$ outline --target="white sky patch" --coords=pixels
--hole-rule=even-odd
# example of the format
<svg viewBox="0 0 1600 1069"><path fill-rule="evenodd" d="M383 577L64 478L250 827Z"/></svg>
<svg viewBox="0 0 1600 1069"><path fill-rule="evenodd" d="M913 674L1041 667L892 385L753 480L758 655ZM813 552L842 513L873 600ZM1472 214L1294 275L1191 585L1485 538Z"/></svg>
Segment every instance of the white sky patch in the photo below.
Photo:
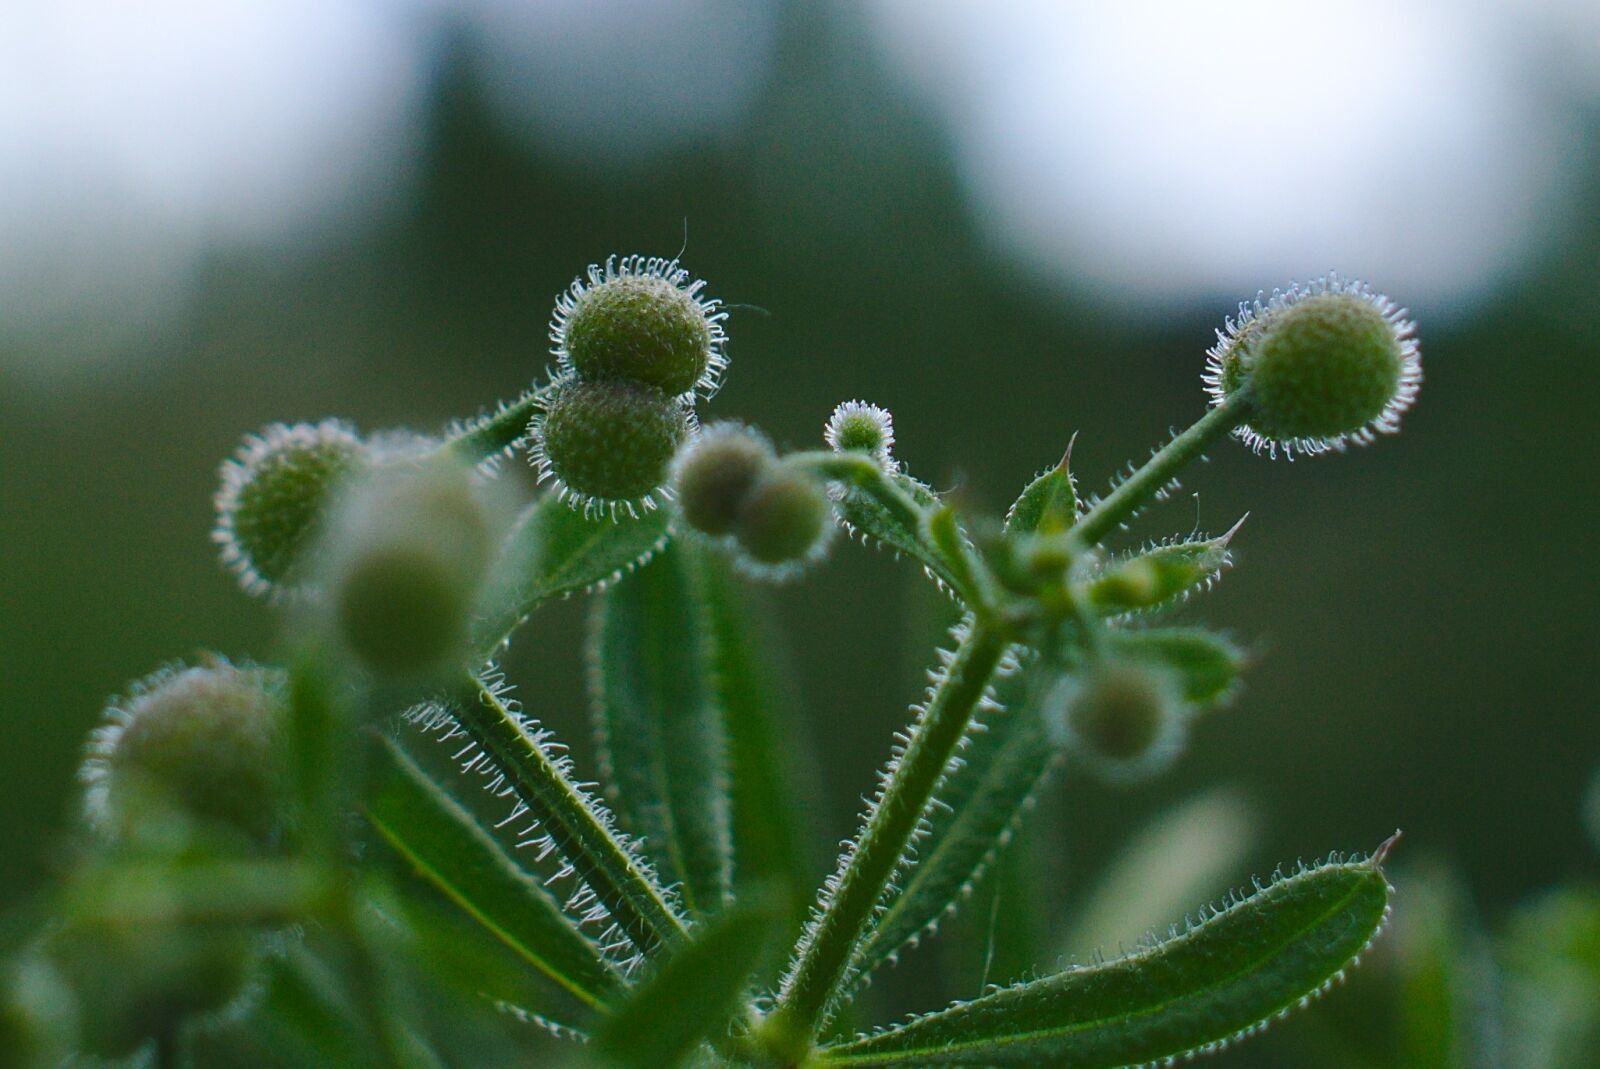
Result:
<svg viewBox="0 0 1600 1069"><path fill-rule="evenodd" d="M1460 307L1509 274L1559 224L1552 211L1573 180L1571 115L1545 98L1552 80L1532 65L1527 33L1510 33L1515 7L1423 0L1351 0L1335 6L1235 0L1063 4L1041 0L873 0L872 21L913 84L946 115L980 222L1045 276L1092 289L1096 298L1139 307L1254 292L1335 269L1367 279L1411 302ZM1543 0L1554 18L1563 0Z"/></svg>
<svg viewBox="0 0 1600 1069"><path fill-rule="evenodd" d="M288 242L315 228L360 219L403 196L428 76L426 41L402 5L384 0L231 0L225 4L198 0L54 0L8 5L0 24L0 322L0 338L50 347L53 361L93 362L159 328L183 307L197 261L208 244Z"/></svg>

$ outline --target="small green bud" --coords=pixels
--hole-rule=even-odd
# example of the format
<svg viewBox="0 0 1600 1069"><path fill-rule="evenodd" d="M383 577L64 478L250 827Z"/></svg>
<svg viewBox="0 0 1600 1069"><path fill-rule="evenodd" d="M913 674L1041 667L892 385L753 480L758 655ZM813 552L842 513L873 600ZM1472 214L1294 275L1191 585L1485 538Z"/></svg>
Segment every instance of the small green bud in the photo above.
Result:
<svg viewBox="0 0 1600 1069"><path fill-rule="evenodd" d="M652 510L670 496L671 463L679 446L694 430L693 409L656 388L622 380L592 382L569 378L558 383L530 424L530 460L539 472L539 481L552 480L561 499L588 515L627 513L636 517L640 509Z"/></svg>
<svg viewBox="0 0 1600 1069"><path fill-rule="evenodd" d="M1093 661L1080 672L1063 678L1051 691L1045 705L1053 733L1062 745L1110 782L1132 782L1152 776L1169 766L1181 750L1187 729L1188 710L1181 698L1181 687L1171 674L1151 663L1134 660L1116 659Z"/></svg>
<svg viewBox="0 0 1600 1069"><path fill-rule="evenodd" d="M350 426L339 420L327 420L317 424L273 424L246 438L234 456L222 465L220 488L215 497L217 521L212 538L219 545L222 561L237 574L246 592L274 597L305 593L306 552L316 539L330 507L336 484L366 463L366 448Z"/></svg>
<svg viewBox="0 0 1600 1069"><path fill-rule="evenodd" d="M1102 615L1114 615L1165 606L1211 584L1232 561L1228 546L1244 522L1242 518L1233 528L1218 537L1174 542L1155 546L1135 555L1117 560L1108 565L1087 583L1086 594L1090 605Z"/></svg>
<svg viewBox="0 0 1600 1069"><path fill-rule="evenodd" d="M1329 275L1304 287L1296 286L1240 307L1239 318L1229 320L1208 355L1206 385L1215 405L1248 385L1252 396L1250 419L1235 433L1257 451L1314 454L1372 441L1378 433L1397 433L1401 416L1414 402L1423 375L1414 324L1395 303L1360 283Z"/></svg>
<svg viewBox="0 0 1600 1069"><path fill-rule="evenodd" d="M673 486L684 518L691 527L705 534L720 536L730 534L737 524L742 505L759 479L777 463L773 447L760 433L739 423L723 422L709 426L679 449L673 465Z"/></svg>
<svg viewBox="0 0 1600 1069"><path fill-rule="evenodd" d="M151 1038L177 1030L195 1016L218 1015L249 993L256 957L256 941L249 929L233 924L160 923L134 926L101 922L78 922L52 933L45 944L48 957L77 999L80 1043L85 1051L103 1059L130 1056Z"/></svg>
<svg viewBox="0 0 1600 1069"><path fill-rule="evenodd" d="M899 470L893 458L892 452L895 441L892 415L887 409L865 402L857 400L842 403L836 407L825 427L824 438L827 445L836 452L859 452L868 454L883 468L893 473Z"/></svg>
<svg viewBox="0 0 1600 1069"><path fill-rule="evenodd" d="M561 371L586 381L622 379L654 387L674 397L693 391L706 398L717 390L726 361L720 302L700 296L705 282L693 279L674 259L611 256L603 265L590 265L586 280L575 280L568 291L558 296L550 334Z"/></svg>
<svg viewBox="0 0 1600 1069"><path fill-rule="evenodd" d="M833 532L832 507L823 486L801 471L780 463L767 470L749 491L740 509L734 537L741 552L738 561L744 570L757 577L779 580L788 579L824 555Z"/></svg>
<svg viewBox="0 0 1600 1069"><path fill-rule="evenodd" d="M235 666L218 657L204 667L169 666L134 684L126 695L109 703L102 724L92 732L79 778L86 784L85 814L92 825L109 836L124 838L153 828L156 823L173 817L193 821L209 830L240 833L256 843L268 841L280 824L286 800L278 760L278 740L284 716L283 677L277 670Z"/></svg>
<svg viewBox="0 0 1600 1069"><path fill-rule="evenodd" d="M325 560L332 624L343 645L365 666L381 674L406 677L428 674L464 652L470 623L489 565L494 542L495 519L469 469L452 462L400 463L376 471L352 487L337 513Z"/></svg>

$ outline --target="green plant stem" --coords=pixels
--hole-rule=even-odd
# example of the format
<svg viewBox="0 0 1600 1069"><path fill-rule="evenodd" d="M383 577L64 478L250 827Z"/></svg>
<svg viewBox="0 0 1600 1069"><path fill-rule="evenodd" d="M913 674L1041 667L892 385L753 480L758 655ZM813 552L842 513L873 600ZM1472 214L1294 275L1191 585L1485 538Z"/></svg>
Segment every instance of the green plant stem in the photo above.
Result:
<svg viewBox="0 0 1600 1069"><path fill-rule="evenodd" d="M1149 460L1078 520L1070 533L1084 546L1096 545L1117 527L1130 519L1176 477L1178 472L1212 445L1248 419L1254 401L1247 387L1237 391L1155 453Z"/></svg>
<svg viewBox="0 0 1600 1069"><path fill-rule="evenodd" d="M531 808L579 879L592 889L613 920L641 952L648 953L687 934L683 922L633 854L596 812L596 804L573 782L543 748L530 737L520 717L512 712L480 678L470 676L473 699L461 703L457 712L460 725L484 749L524 803Z"/></svg>
<svg viewBox="0 0 1600 1069"><path fill-rule="evenodd" d="M898 760L835 890L794 967L774 1012L761 1027L769 1046L782 1056L799 1062L826 1020L885 890L900 863L937 786L1006 648L1006 638L995 625L980 615L959 647L945 677L913 730L903 756Z"/></svg>
<svg viewBox="0 0 1600 1069"><path fill-rule="evenodd" d="M533 389L493 414L475 422L446 440L441 449L474 462L493 457L512 446L527 434L529 423L548 387Z"/></svg>

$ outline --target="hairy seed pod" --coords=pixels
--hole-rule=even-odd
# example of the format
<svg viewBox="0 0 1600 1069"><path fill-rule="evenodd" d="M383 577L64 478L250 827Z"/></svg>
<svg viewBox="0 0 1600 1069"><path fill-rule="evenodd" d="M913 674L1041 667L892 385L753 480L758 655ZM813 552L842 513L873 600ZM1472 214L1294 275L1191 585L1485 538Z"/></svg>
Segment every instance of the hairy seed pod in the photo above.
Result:
<svg viewBox="0 0 1600 1069"><path fill-rule="evenodd" d="M404 677L426 676L464 652L470 619L487 573L494 541L494 516L467 468L448 462L398 463L376 471L352 488L336 515L324 561L333 627L343 644L365 667L384 675Z"/></svg>
<svg viewBox="0 0 1600 1069"><path fill-rule="evenodd" d="M769 441L758 432L739 423L723 422L708 426L679 450L673 464L673 486L684 518L691 527L705 534L720 536L730 534L737 524L742 506L759 479L777 463L775 451Z"/></svg>
<svg viewBox="0 0 1600 1069"><path fill-rule="evenodd" d="M589 514L636 514L641 509L653 509L671 495L667 485L674 453L695 428L692 408L656 388L623 380L593 382L570 378L558 383L530 425L530 459L539 472L540 481L552 480L563 500Z"/></svg>
<svg viewBox="0 0 1600 1069"><path fill-rule="evenodd" d="M881 466L890 471L896 470L892 455L895 440L892 415L887 409L858 400L841 403L836 407L825 427L824 438L827 445L836 452L861 452L869 455Z"/></svg>
<svg viewBox="0 0 1600 1069"><path fill-rule="evenodd" d="M1061 743L1107 781L1127 783L1145 779L1167 768L1181 751L1189 715L1176 678L1156 665L1139 661L1117 659L1093 662L1080 672L1063 678L1051 691L1046 705L1052 729Z"/></svg>
<svg viewBox="0 0 1600 1069"><path fill-rule="evenodd" d="M219 657L201 667L169 666L134 684L125 696L113 700L107 707L102 725L92 731L80 777L86 786L85 814L91 824L107 835L124 839L169 816L193 821L209 830L241 835L258 844L268 841L280 824L285 805L284 786L279 769L278 741L284 718L283 676L276 670L233 665Z"/></svg>
<svg viewBox="0 0 1600 1069"><path fill-rule="evenodd" d="M335 419L315 424L273 424L248 437L221 469L221 485L215 497L217 520L213 535L225 564L237 574L244 589L253 594L277 597L304 592L307 550L315 542L339 482L365 464L366 448L349 425Z"/></svg>
<svg viewBox="0 0 1600 1069"><path fill-rule="evenodd" d="M1253 398L1249 420L1236 433L1257 451L1313 454L1372 441L1377 434L1398 431L1401 415L1414 402L1422 377L1419 348L1414 338L1415 324L1391 301L1358 282L1348 282L1332 275L1241 307L1239 318L1230 320L1208 356L1207 387L1216 405L1248 384Z"/></svg>
<svg viewBox="0 0 1600 1069"><path fill-rule="evenodd" d="M739 511L734 536L740 551L738 563L753 576L781 580L789 577L824 556L834 528L831 518L831 506L824 488L806 474L781 463L772 467L752 486Z"/></svg>
<svg viewBox="0 0 1600 1069"><path fill-rule="evenodd" d="M704 398L716 392L726 360L722 350L725 339L719 301L702 297L703 281L694 280L673 259L612 256L602 265L591 265L586 280L575 280L569 290L558 298L550 334L561 371L588 381L623 379L655 387L674 397L694 391Z"/></svg>

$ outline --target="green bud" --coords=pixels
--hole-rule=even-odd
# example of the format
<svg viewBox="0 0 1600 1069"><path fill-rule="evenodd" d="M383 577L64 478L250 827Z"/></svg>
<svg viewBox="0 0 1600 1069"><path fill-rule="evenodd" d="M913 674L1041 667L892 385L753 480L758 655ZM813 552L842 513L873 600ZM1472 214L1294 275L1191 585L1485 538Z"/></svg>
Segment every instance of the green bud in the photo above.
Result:
<svg viewBox="0 0 1600 1069"><path fill-rule="evenodd" d="M624 380L592 382L574 378L561 381L530 424L530 459L539 472L539 481L553 480L561 498L588 515L630 513L656 508L667 496L672 460L680 444L689 437L695 424L692 409L658 389Z"/></svg>
<svg viewBox="0 0 1600 1069"><path fill-rule="evenodd" d="M341 643L366 667L381 674L404 677L426 675L453 661L466 648L470 621L487 573L494 542L495 518L467 468L450 462L401 463L379 470L351 488L336 517L325 561L330 618Z"/></svg>
<svg viewBox="0 0 1600 1069"><path fill-rule="evenodd" d="M769 469L752 487L741 508L734 534L740 552L739 563L753 576L782 580L824 556L833 530L831 506L824 488L807 474L780 463Z"/></svg>
<svg viewBox="0 0 1600 1069"><path fill-rule="evenodd" d="M716 391L726 359L721 350L725 340L719 301L700 296L705 282L693 279L673 259L612 256L602 265L590 265L586 281L575 279L568 291L558 297L550 334L561 371L586 381L622 379L656 388L673 397L695 391L707 398Z"/></svg>
<svg viewBox="0 0 1600 1069"><path fill-rule="evenodd" d="M121 1058L131 1055L154 1036L172 1033L196 1016L219 1015L248 992L255 962L255 939L249 930L233 923L210 925L176 922L139 925L79 922L52 933L46 943L47 956L76 998L81 1044L85 1052L104 1058Z"/></svg>
<svg viewBox="0 0 1600 1069"><path fill-rule="evenodd" d="M1422 377L1420 354L1414 336L1415 324L1391 301L1359 282L1347 282L1332 274L1303 287L1296 286L1240 308L1238 320L1229 320L1210 352L1205 382L1216 405L1248 385L1252 399L1248 422L1236 433L1257 451L1314 454L1372 441L1378 433L1393 433L1399 430L1400 416L1414 402Z"/></svg>
<svg viewBox="0 0 1600 1069"><path fill-rule="evenodd" d="M825 427L824 438L827 445L836 452L858 452L868 454L881 466L893 473L899 470L893 458L892 452L895 441L892 415L887 409L858 400L841 403L836 407Z"/></svg>
<svg viewBox="0 0 1600 1069"><path fill-rule="evenodd" d="M720 536L730 534L737 524L742 506L757 482L777 461L770 443L759 433L738 423L725 422L708 426L680 449L674 462L674 489L684 518L691 527L705 534Z"/></svg>
<svg viewBox="0 0 1600 1069"><path fill-rule="evenodd" d="M1053 733L1064 746L1105 779L1112 782L1131 782L1147 778L1167 768L1180 752L1185 738L1188 715L1177 679L1153 663L1129 659L1096 660L1077 673L1063 678L1051 691L1045 705Z"/></svg>
<svg viewBox="0 0 1600 1069"><path fill-rule="evenodd" d="M277 742L284 717L283 677L278 671L252 667L237 667L218 657L204 667L171 666L140 681L107 707L102 725L92 732L79 778L86 784L85 811L90 823L107 835L122 838L153 831L156 825L171 818L192 821L210 831L240 834L257 843L268 841L279 825L286 801L279 769Z"/></svg>
<svg viewBox="0 0 1600 1069"><path fill-rule="evenodd" d="M1244 522L1243 517L1233 528L1217 538L1191 540L1156 546L1136 555L1114 561L1087 583L1086 592L1090 604L1102 615L1112 615L1160 607L1208 585L1232 562L1228 546Z"/></svg>
<svg viewBox="0 0 1600 1069"><path fill-rule="evenodd" d="M276 597L304 592L307 550L314 543L329 511L337 483L366 463L366 448L349 425L335 419L315 424L272 424L248 438L221 469L221 486L215 497L217 521L212 538L219 546L223 562L237 574L245 591Z"/></svg>

